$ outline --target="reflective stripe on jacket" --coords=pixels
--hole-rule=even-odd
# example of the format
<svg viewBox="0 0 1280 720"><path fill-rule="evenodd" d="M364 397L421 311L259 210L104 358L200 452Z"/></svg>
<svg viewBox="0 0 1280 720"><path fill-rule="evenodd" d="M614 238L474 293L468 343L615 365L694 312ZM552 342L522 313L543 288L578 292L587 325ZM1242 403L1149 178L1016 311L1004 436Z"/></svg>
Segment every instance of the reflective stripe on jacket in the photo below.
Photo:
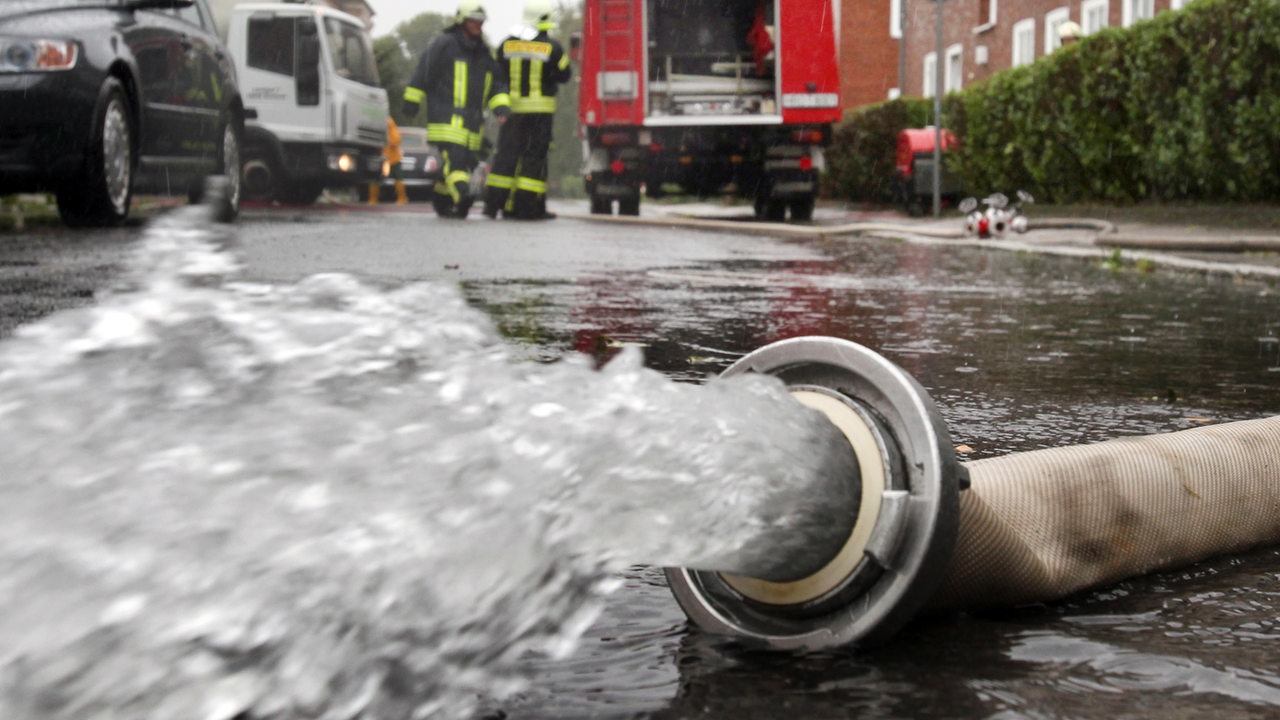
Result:
<svg viewBox="0 0 1280 720"><path fill-rule="evenodd" d="M498 64L505 73L510 96L511 110L517 113L554 113L556 106L556 95L559 85L568 82L572 75L568 57L560 43L552 39L544 29L530 39L514 36L509 37L500 44L496 54Z"/></svg>
<svg viewBox="0 0 1280 720"><path fill-rule="evenodd" d="M478 150L482 144L484 112L488 109L504 115L511 107L504 75L483 41L466 38L460 26L455 26L435 40L421 57L403 96L405 103L415 105L425 102L426 106L428 140L432 142L449 142Z"/></svg>

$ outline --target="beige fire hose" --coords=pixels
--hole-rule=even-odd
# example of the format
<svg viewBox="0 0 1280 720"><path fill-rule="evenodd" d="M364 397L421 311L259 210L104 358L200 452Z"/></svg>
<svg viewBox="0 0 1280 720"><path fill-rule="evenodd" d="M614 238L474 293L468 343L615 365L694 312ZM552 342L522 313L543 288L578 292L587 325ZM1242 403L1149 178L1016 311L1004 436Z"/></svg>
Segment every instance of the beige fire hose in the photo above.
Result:
<svg viewBox="0 0 1280 720"><path fill-rule="evenodd" d="M956 548L930 605L939 608L982 608L1054 600L1087 588L1262 545L1280 543L1280 416L1209 426L1167 434L1117 439L1093 444L1025 452L967 463L972 486L960 495L960 525Z"/></svg>
<svg viewBox="0 0 1280 720"><path fill-rule="evenodd" d="M958 462L944 423L926 390L900 368L867 348L839 338L807 337L780 341L752 352L725 371L725 376L749 372L777 375L799 401L823 412L846 437L861 469L850 476L827 478L831 484L848 483L862 501L845 510L850 523L824 526L824 531L848 537L847 544L821 571L797 580L770 582L712 570L674 568L667 571L668 584L690 619L706 630L739 636L780 650L880 645L920 610L982 609L1057 600L1082 590L1157 570L1280 542L1280 416L1197 428L1178 432L1021 453L966 463Z"/></svg>

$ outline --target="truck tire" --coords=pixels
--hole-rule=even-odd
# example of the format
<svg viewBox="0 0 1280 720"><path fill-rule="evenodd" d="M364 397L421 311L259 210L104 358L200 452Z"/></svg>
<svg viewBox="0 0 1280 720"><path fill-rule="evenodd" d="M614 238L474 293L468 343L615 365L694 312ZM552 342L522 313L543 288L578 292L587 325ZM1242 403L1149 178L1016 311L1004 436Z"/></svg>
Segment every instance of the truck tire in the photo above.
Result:
<svg viewBox="0 0 1280 720"><path fill-rule="evenodd" d="M814 196L811 195L801 198L792 199L789 203L790 216L792 221L808 221L812 220L815 208L816 200Z"/></svg>
<svg viewBox="0 0 1280 720"><path fill-rule="evenodd" d="M641 200L638 188L632 194L618 200L618 214L621 216L639 216Z"/></svg>
<svg viewBox="0 0 1280 720"><path fill-rule="evenodd" d="M756 218L772 222L781 222L786 219L787 201L769 198L762 195L756 197L754 208Z"/></svg>
<svg viewBox="0 0 1280 720"><path fill-rule="evenodd" d="M611 215L613 210L612 207L612 200L595 195L592 195L590 199L590 210L591 214L600 215Z"/></svg>
<svg viewBox="0 0 1280 720"><path fill-rule="evenodd" d="M300 182L294 185L282 187L277 187L275 195L277 200L284 204L305 205L311 205L316 201L324 190L324 186L317 183Z"/></svg>
<svg viewBox="0 0 1280 720"><path fill-rule="evenodd" d="M241 174L241 190L243 199L253 202L268 203L276 199L276 192L281 176L281 171L274 159L264 152L259 146L244 147Z"/></svg>
<svg viewBox="0 0 1280 720"><path fill-rule="evenodd" d="M132 175L135 139L133 121L129 101L121 83L115 77L108 77L101 86L94 112L93 134L83 161L84 175L79 181L64 184L56 190L58 211L64 223L72 227L113 226L122 224L128 216L132 198Z"/></svg>

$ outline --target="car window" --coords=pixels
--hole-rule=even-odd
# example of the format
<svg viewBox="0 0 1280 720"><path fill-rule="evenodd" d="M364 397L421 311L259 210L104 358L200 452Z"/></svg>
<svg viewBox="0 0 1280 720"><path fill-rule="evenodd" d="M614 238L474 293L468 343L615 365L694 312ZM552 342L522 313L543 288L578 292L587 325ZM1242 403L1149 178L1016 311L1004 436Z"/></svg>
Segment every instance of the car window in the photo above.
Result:
<svg viewBox="0 0 1280 720"><path fill-rule="evenodd" d="M207 22L207 18L202 14L201 7L201 3L197 2L189 6L172 8L171 12L180 19L202 29L208 30L210 26Z"/></svg>
<svg viewBox="0 0 1280 720"><path fill-rule="evenodd" d="M335 70L342 77L370 86L379 87L378 73L371 45L362 27L326 16L324 24L326 37Z"/></svg>

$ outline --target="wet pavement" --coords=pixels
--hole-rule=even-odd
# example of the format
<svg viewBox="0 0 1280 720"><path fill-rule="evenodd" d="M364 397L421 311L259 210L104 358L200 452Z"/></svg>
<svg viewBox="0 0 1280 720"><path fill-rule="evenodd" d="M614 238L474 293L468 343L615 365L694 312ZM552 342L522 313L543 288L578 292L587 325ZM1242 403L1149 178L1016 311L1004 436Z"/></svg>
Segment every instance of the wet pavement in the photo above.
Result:
<svg viewBox="0 0 1280 720"><path fill-rule="evenodd" d="M534 224L440 221L424 208L248 209L239 230L250 279L285 283L314 272L345 271L393 284L422 279L453 282L532 358L550 360L576 350L607 360L623 345L641 345L649 365L677 378L697 382L765 343L802 334L834 334L873 347L917 377L935 398L966 459L1270 415L1280 411L1280 260L1265 236L1184 226L1032 217L1029 233L982 240L965 236L959 215L934 220L824 206L811 226L751 223L749 207L645 205L641 218L589 218L584 202L558 202L559 221ZM796 657L756 652L688 629L657 568L631 570L577 651L563 660L528 659L529 690L491 706L490 717L519 718L1020 718L1275 717L1279 711L1280 549L1262 549L1118 583L1060 601L990 613L927 618L913 624L887 649ZM128 239L55 233L49 236L0 232L0 310L42 288L26 317L86 303L124 258ZM65 297L33 284L42 278L69 289Z"/></svg>
<svg viewBox="0 0 1280 720"><path fill-rule="evenodd" d="M1033 207L1026 212L1030 223L1025 233L1008 232L998 237L979 238L965 231L963 216L956 210L944 210L941 218L912 218L895 211L854 211L830 202L821 204L811 225L751 222L750 232L804 237L842 238L863 236L905 240L916 243L1035 253L1127 264L1148 272L1158 268L1264 279L1280 280L1280 233L1140 220L1040 216ZM611 222L660 223L678 219L706 229L734 227L751 219L750 209L708 203L667 206L650 203L641 218L607 218ZM565 206L569 217L585 217L573 203Z"/></svg>

